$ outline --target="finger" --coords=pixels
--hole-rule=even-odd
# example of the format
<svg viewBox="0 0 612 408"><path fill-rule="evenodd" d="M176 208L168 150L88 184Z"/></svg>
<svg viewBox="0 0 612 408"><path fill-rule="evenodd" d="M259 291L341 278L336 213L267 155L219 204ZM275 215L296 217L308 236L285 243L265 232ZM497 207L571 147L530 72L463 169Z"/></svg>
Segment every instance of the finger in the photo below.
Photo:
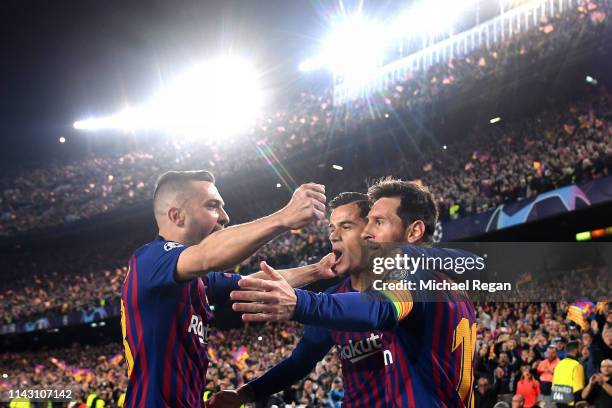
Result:
<svg viewBox="0 0 612 408"><path fill-rule="evenodd" d="M315 201L311 204L313 204L313 208L317 209L318 211L325 212L326 208L326 205L323 203L317 202L319 201Z"/></svg>
<svg viewBox="0 0 612 408"><path fill-rule="evenodd" d="M271 294L267 292L255 291L243 291L232 291L230 294L230 299L235 301L258 302L275 303L277 299L276 296Z"/></svg>
<svg viewBox="0 0 612 408"><path fill-rule="evenodd" d="M321 211L317 209L315 209L314 208L313 213L314 218L321 220L325 219L326 217L326 215L324 211Z"/></svg>
<svg viewBox="0 0 612 408"><path fill-rule="evenodd" d="M324 203L327 201L325 194L312 190L307 190L306 192L306 196L311 198L317 201L317 202Z"/></svg>
<svg viewBox="0 0 612 408"><path fill-rule="evenodd" d="M325 194L325 186L321 184L311 183L306 184L306 185L309 189L313 190L322 194Z"/></svg>
<svg viewBox="0 0 612 408"><path fill-rule="evenodd" d="M242 316L242 320L246 322L261 322L274 321L278 321L277 315L268 313L258 313L254 314L243 314Z"/></svg>
<svg viewBox="0 0 612 408"><path fill-rule="evenodd" d="M263 261L260 264L260 266L261 270L265 272L271 279L271 280L278 281L284 280L281 274L267 264L267 262Z"/></svg>
<svg viewBox="0 0 612 408"><path fill-rule="evenodd" d="M238 281L238 286L241 288L253 290L253 289L263 291L268 291L273 289L274 285L270 282L268 280L256 278L250 278L246 277L248 278L243 278Z"/></svg>
<svg viewBox="0 0 612 408"><path fill-rule="evenodd" d="M234 303L231 309L237 312L250 313L272 313L276 311L275 307L262 303Z"/></svg>

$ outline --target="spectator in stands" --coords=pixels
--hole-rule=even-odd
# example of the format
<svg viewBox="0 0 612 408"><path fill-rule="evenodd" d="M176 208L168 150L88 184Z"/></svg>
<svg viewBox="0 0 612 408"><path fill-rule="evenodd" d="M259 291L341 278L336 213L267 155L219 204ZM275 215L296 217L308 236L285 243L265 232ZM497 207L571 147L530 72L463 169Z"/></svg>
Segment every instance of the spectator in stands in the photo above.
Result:
<svg viewBox="0 0 612 408"><path fill-rule="evenodd" d="M600 374L594 374L590 377L589 382L586 387L582 390L581 397L591 404L596 408L607 408L612 407L612 360L606 359L601 362Z"/></svg>
<svg viewBox="0 0 612 408"><path fill-rule="evenodd" d="M550 396L553 379L554 370L560 360L559 359L556 352L556 348L551 345L547 348L546 355L546 359L542 360L537 366L537 371L539 375L539 379L541 386L541 392L543 396Z"/></svg>
<svg viewBox="0 0 612 408"><path fill-rule="evenodd" d="M480 377L477 381L477 387L475 392L474 401L474 408L492 408L497 401L498 394L498 390L500 382L496 382L494 387L491 387L489 379L486 377Z"/></svg>
<svg viewBox="0 0 612 408"><path fill-rule="evenodd" d="M540 385L538 381L534 379L531 372L531 368L529 365L521 366L521 379L518 381L517 386L516 394L512 401L514 407L514 400L520 395L523 399L522 403L525 408L531 408L535 406L538 400L540 393Z"/></svg>

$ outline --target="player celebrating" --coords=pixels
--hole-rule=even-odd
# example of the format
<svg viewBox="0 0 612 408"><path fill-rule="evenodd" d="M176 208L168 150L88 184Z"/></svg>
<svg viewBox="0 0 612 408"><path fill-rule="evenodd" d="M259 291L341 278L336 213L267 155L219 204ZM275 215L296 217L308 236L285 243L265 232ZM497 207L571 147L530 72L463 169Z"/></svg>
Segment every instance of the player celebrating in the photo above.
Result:
<svg viewBox="0 0 612 408"><path fill-rule="evenodd" d="M463 294L446 293L435 303L411 303L410 294L392 293L393 303L385 297L376 302L366 301L355 291L367 289L362 286L367 270L349 269L350 278L326 292L346 293L317 295L301 291L296 298L292 290L280 289L283 281L266 264L261 266L278 280L265 285L266 296L244 292L234 293L231 298L268 302L268 304L236 304L235 309L256 314L244 315L245 320L281 320L292 316L295 320L324 328L306 327L303 338L290 358L282 362L260 378L240 388L237 392L226 391L213 398L213 407L235 406L276 392L304 377L334 344L338 345L345 382L345 397L342 406L402 406L470 406L474 319L471 304ZM415 184L392 180L385 180L370 188L369 195L375 203L368 216L368 224L361 236L368 240L416 243L429 240L436 220L436 210L429 193ZM349 202L335 199L330 204L334 210L330 218L331 238L337 257L337 270L341 273L341 266L359 268L360 245L354 245L357 230L365 227L365 221L360 214L358 196L346 197ZM412 256L422 253L428 256L472 256L464 251L408 246L404 250ZM247 279L239 286L262 290L261 281ZM457 328L450 342L443 331L444 323ZM275 296L277 304L271 305L270 297Z"/></svg>
<svg viewBox="0 0 612 408"><path fill-rule="evenodd" d="M123 288L121 306L121 323L129 378L124 407L199 407L203 405L202 399L208 362L207 351L211 314L209 304L221 304L228 299L230 291L236 288L240 275L211 272L232 267L241 262L274 237L287 230L299 227L324 216L325 206L324 186L312 183L303 185L296 190L287 206L275 213L252 222L223 229L229 220L212 174L206 171L168 172L159 178L153 200L155 217L159 231L157 239L136 250L130 260L129 269ZM292 284L298 286L331 274L330 267L319 264L281 273Z"/></svg>

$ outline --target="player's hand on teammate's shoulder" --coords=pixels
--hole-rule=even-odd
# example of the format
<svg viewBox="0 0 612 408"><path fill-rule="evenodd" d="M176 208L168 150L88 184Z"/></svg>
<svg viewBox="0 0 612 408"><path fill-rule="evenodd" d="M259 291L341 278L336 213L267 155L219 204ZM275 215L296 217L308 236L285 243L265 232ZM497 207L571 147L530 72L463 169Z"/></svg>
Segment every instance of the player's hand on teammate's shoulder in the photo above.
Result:
<svg viewBox="0 0 612 408"><path fill-rule="evenodd" d="M330 279L339 276L335 268L336 262L336 257L334 253L329 253L318 262L317 263L317 279Z"/></svg>
<svg viewBox="0 0 612 408"><path fill-rule="evenodd" d="M295 190L291 199L284 208L280 210L279 215L282 217L281 221L285 227L292 228L299 228L317 219L325 219L326 203L325 186L320 184L312 183L308 183L302 185Z"/></svg>
<svg viewBox="0 0 612 408"><path fill-rule="evenodd" d="M287 281L275 270L265 262L261 262L260 266L262 271L269 275L269 280L253 278L244 278L237 282L241 290L231 292L230 299L238 302L234 303L232 307L234 311L243 312L242 319L245 321L281 321L290 320L293 316L297 301L297 297L295 291Z"/></svg>

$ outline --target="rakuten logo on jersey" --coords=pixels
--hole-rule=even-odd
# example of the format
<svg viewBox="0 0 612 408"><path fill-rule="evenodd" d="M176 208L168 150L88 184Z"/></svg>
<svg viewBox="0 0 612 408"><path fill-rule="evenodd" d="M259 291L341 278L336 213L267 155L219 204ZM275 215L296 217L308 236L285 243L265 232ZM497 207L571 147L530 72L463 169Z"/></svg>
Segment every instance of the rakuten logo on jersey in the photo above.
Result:
<svg viewBox="0 0 612 408"><path fill-rule="evenodd" d="M209 324L204 325L203 321L199 315L193 314L191 318L190 324L188 329L188 333L192 333L197 335L200 343L203 344L208 344L209 337L211 328Z"/></svg>
<svg viewBox="0 0 612 408"><path fill-rule="evenodd" d="M381 341L382 335L371 333L370 337L356 342L349 340L349 343L344 345L338 345L340 351L341 359L347 359L353 363L357 362L381 351L383 346Z"/></svg>
<svg viewBox="0 0 612 408"><path fill-rule="evenodd" d="M379 334L371 333L370 337L356 342L349 340L349 343L344 345L336 345L339 348L341 360L348 359L351 363L355 363L366 358L383 351L383 356L384 364L387 365L393 364L393 357L390 350L383 350L382 338L383 334Z"/></svg>

